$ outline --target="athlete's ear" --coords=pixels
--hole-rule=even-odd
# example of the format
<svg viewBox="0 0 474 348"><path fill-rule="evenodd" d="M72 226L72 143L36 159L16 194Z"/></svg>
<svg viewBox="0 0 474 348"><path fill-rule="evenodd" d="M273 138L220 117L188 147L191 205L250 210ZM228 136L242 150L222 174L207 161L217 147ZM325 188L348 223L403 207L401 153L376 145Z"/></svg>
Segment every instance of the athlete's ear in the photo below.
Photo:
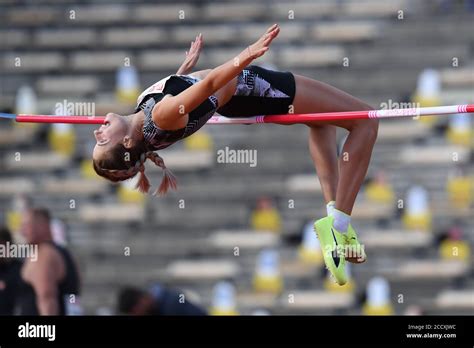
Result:
<svg viewBox="0 0 474 348"><path fill-rule="evenodd" d="M129 149L133 146L133 142L131 137L127 135L123 138L123 144L125 148Z"/></svg>

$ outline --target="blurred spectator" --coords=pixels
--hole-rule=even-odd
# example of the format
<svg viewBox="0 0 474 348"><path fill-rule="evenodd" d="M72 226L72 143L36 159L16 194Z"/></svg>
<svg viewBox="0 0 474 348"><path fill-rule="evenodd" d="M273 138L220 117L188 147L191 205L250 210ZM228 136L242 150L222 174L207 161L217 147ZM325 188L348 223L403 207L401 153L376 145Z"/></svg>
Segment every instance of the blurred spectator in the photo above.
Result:
<svg viewBox="0 0 474 348"><path fill-rule="evenodd" d="M280 270L279 265L279 256L277 250L262 250L259 255L253 280L254 288L256 291L263 292L274 293L278 293L282 290L283 286L283 281Z"/></svg>
<svg viewBox="0 0 474 348"><path fill-rule="evenodd" d="M366 302L363 307L363 314L368 315L389 315L393 314L393 309L390 298L390 286L388 282L385 278L381 277L373 277L368 283L366 293Z"/></svg>
<svg viewBox="0 0 474 348"><path fill-rule="evenodd" d="M78 269L71 255L68 250L54 243L51 231L51 219L48 210L35 208L26 214L22 231L27 243L37 247L37 259L27 259L22 267L19 294L20 315L58 315L79 314L80 310L78 297L80 289L80 283Z"/></svg>
<svg viewBox="0 0 474 348"><path fill-rule="evenodd" d="M374 179L367 184L365 188L365 193L368 199L369 200L375 203L393 204L395 195L392 187L388 181L386 174L383 170L379 170L376 174Z"/></svg>
<svg viewBox="0 0 474 348"><path fill-rule="evenodd" d="M404 211L403 222L406 228L412 230L419 230L426 231L430 230L431 226L431 213L429 205L429 198L428 191L424 187L420 186L413 186L407 191L406 206Z"/></svg>
<svg viewBox="0 0 474 348"><path fill-rule="evenodd" d="M442 238L439 247L439 253L441 258L445 260L458 260L468 262L470 259L470 247L468 242L463 239L463 232L461 228L457 226L452 226L449 230Z"/></svg>
<svg viewBox="0 0 474 348"><path fill-rule="evenodd" d="M262 197L257 200L256 208L253 212L251 218L251 227L256 230L262 230L276 232L281 232L281 219L280 215L278 211L274 206L273 202L267 197Z"/></svg>
<svg viewBox="0 0 474 348"><path fill-rule="evenodd" d="M32 198L26 195L22 194L17 194L13 200L12 208L7 214L7 223L10 230L15 231L20 231L22 224L22 220L27 216L29 211L33 208L33 202ZM66 246L68 241L67 231L66 226L63 221L57 218L51 218L51 230L53 241L57 244L61 246Z"/></svg>
<svg viewBox="0 0 474 348"><path fill-rule="evenodd" d="M207 315L206 311L185 299L183 295L171 289L155 286L153 292L144 290L134 287L125 287L119 290L117 307L119 313L126 315L144 316L147 315L157 315L164 316L171 315L192 316Z"/></svg>
<svg viewBox="0 0 474 348"><path fill-rule="evenodd" d="M213 295L212 304L210 312L213 315L238 315L235 296L235 288L232 283L223 281L216 284L213 291Z"/></svg>
<svg viewBox="0 0 474 348"><path fill-rule="evenodd" d="M15 309L16 297L20 280L21 262L17 259L10 257L7 252L12 242L11 232L5 227L1 227L0 230L0 315L13 315Z"/></svg>

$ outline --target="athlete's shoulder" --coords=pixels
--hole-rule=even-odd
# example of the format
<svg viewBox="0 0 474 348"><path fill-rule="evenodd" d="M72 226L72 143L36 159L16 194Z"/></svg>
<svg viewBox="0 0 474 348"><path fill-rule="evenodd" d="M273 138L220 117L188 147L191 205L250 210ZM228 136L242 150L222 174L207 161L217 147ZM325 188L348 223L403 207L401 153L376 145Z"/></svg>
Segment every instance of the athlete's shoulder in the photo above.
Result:
<svg viewBox="0 0 474 348"><path fill-rule="evenodd" d="M161 93L162 93L165 87L167 81L172 77L178 75L169 75L164 78L158 81L147 88L138 96L137 101L137 107L138 107L146 96L150 94Z"/></svg>

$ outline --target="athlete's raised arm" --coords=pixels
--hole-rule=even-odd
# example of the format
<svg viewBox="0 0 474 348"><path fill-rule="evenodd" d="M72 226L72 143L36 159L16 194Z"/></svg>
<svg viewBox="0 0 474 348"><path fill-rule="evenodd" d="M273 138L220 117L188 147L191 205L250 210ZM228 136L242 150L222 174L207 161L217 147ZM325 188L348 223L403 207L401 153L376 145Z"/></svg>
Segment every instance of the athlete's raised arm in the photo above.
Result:
<svg viewBox="0 0 474 348"><path fill-rule="evenodd" d="M201 33L196 37L195 41L192 41L190 46L189 51L186 51L186 57L184 61L180 67L177 71L176 75L182 75L189 74L192 70L196 64L199 58L203 45L202 33Z"/></svg>
<svg viewBox="0 0 474 348"><path fill-rule="evenodd" d="M202 80L175 96L168 96L154 106L153 113L153 121L162 128L166 128L174 129L179 128L187 123L187 115L218 90L224 86L241 72L247 66L255 59L261 56L268 50L271 43L278 34L280 30L278 25L274 24L253 44L244 49L239 55L214 69Z"/></svg>

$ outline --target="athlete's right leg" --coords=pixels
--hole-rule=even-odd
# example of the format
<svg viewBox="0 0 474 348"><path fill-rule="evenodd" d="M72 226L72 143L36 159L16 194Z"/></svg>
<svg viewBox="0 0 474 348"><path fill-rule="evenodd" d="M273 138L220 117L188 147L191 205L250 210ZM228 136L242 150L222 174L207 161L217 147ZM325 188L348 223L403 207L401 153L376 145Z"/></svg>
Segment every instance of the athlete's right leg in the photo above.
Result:
<svg viewBox="0 0 474 348"><path fill-rule="evenodd" d="M343 152L339 160L339 174L336 193L336 218L331 216L319 220L314 224L320 241L327 267L341 285L347 281L344 268L346 258L345 253L341 255L341 248L349 244L360 246L353 229L349 227L350 217L356 197L359 191L367 171L373 146L377 136L378 122L373 120L340 120L342 121L319 122L309 123L310 127L326 126L327 131L330 125L341 127L348 130L349 134L343 148ZM372 109L368 104L338 89L318 81L300 76L295 76L296 82L296 94L293 104L295 113L339 112ZM334 168L333 159L336 150L335 143L333 147L334 152L331 156L331 151L323 151L332 148L327 144L319 144L324 147L320 151L321 156L312 156L317 168L323 168L327 169ZM347 218L345 230L340 229L341 233L333 226L338 226L337 222L344 222L345 216L349 217ZM327 132L322 136L330 140L331 134ZM337 176L337 170L332 170ZM361 262L353 259L350 261ZM351 242L352 237L356 238Z"/></svg>
<svg viewBox="0 0 474 348"><path fill-rule="evenodd" d="M336 197L336 209L350 215L357 195L367 172L373 147L377 136L378 120L370 119L365 120L345 120L308 123L310 127L327 126L331 125L347 129L349 134L343 148L342 155L339 159L339 172ZM296 94L293 103L295 113L342 112L346 111L367 110L373 109L370 105L338 89L318 81L301 76L295 74L296 86ZM332 155L327 152L325 156L313 157L313 159L320 159L314 164L319 168L331 168Z"/></svg>

